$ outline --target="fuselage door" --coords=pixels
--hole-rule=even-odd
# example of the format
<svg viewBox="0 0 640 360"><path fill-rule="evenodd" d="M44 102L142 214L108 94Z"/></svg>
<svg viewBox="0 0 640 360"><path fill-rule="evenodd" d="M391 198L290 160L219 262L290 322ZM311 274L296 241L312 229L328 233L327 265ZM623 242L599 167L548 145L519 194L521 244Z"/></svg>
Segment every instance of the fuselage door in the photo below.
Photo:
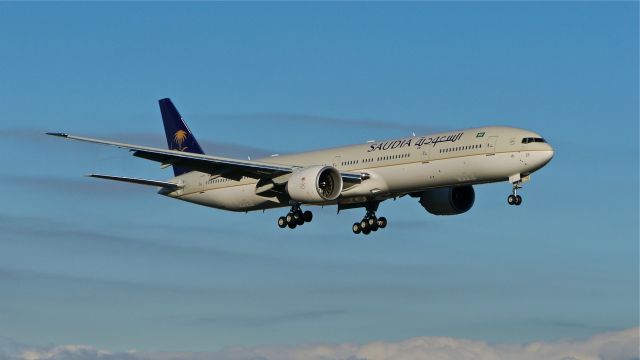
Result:
<svg viewBox="0 0 640 360"><path fill-rule="evenodd" d="M418 151L421 151L422 155L421 154L422 160L422 162L429 162L430 158L429 159L430 152L428 148L426 147L421 147L423 148Z"/></svg>
<svg viewBox="0 0 640 360"><path fill-rule="evenodd" d="M342 155L336 155L333 160L333 166L336 168L340 168L342 160Z"/></svg>
<svg viewBox="0 0 640 360"><path fill-rule="evenodd" d="M487 155L491 155L495 154L496 150L495 149L498 136L491 136L487 139L486 148L486 153Z"/></svg>
<svg viewBox="0 0 640 360"><path fill-rule="evenodd" d="M203 192L206 186L207 182L207 181L211 176L208 174L201 173L198 177L198 185L197 189L198 191Z"/></svg>

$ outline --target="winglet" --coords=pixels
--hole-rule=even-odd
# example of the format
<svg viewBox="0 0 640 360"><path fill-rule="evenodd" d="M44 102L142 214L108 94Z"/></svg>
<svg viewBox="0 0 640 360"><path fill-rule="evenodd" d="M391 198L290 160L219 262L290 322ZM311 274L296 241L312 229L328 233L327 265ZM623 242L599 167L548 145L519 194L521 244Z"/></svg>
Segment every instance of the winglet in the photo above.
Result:
<svg viewBox="0 0 640 360"><path fill-rule="evenodd" d="M63 133L47 132L44 134L54 136L67 138L69 134Z"/></svg>

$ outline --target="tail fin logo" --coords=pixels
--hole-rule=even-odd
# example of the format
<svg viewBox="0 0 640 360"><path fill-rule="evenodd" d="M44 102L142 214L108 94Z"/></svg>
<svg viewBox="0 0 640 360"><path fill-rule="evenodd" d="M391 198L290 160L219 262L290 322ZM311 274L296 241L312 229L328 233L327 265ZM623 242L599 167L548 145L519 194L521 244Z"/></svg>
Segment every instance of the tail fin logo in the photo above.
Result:
<svg viewBox="0 0 640 360"><path fill-rule="evenodd" d="M183 130L179 130L174 134L173 141L177 146L176 150L180 151L184 151L188 148L185 146L184 148L183 146L188 136L187 132Z"/></svg>

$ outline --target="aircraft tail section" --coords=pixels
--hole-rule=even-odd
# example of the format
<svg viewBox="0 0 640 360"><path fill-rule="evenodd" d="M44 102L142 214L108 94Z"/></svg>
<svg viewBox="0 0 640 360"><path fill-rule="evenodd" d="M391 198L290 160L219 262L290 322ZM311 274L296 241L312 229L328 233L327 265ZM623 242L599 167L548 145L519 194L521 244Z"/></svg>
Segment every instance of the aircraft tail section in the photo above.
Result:
<svg viewBox="0 0 640 360"><path fill-rule="evenodd" d="M182 151L191 153L204 154L202 149L172 102L169 98L159 100L159 104L162 117L167 140L168 148L172 150ZM178 176L190 171L173 165L174 175Z"/></svg>

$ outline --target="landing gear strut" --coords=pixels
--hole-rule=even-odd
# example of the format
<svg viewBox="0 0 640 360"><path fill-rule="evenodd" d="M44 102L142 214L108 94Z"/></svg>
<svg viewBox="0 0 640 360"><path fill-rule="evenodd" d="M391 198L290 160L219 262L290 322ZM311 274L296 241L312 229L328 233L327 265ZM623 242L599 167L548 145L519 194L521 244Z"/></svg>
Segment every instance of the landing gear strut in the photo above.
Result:
<svg viewBox="0 0 640 360"><path fill-rule="evenodd" d="M520 181L513 183L512 194L508 196L508 197L507 201L509 205L514 205L519 206L522 202L522 197L516 193L519 191L517 190L522 188L521 183Z"/></svg>
<svg viewBox="0 0 640 360"><path fill-rule="evenodd" d="M278 219L277 223L280 228L288 227L292 229L302 225L306 222L311 222L313 217L312 211L302 211L299 204L294 204L289 212L286 216L282 216Z"/></svg>
<svg viewBox="0 0 640 360"><path fill-rule="evenodd" d="M367 212L363 219L359 222L354 223L352 227L352 231L356 234L361 233L367 235L374 231L385 228L387 225L387 221L385 217L377 218L375 214L377 207L377 203L373 206L367 206Z"/></svg>

